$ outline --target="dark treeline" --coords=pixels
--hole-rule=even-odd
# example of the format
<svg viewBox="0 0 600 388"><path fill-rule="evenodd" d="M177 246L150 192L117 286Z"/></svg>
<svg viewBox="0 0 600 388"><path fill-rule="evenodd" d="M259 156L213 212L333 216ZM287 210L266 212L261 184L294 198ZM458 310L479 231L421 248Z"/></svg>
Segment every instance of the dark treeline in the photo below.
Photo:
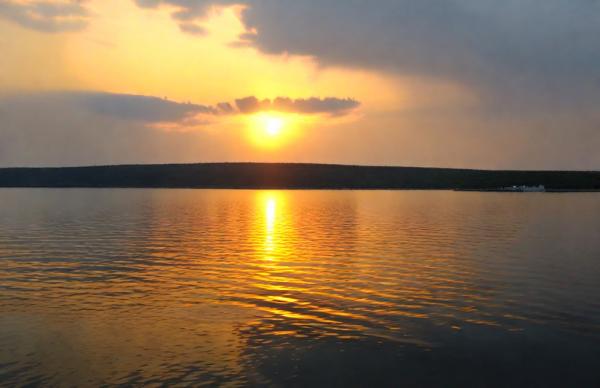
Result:
<svg viewBox="0 0 600 388"><path fill-rule="evenodd" d="M600 172L552 171L496 171L434 168L385 167L310 164L215 163L198 164L132 165L48 168L0 168L0 187L80 187L169 188L282 188L299 189L303 188L324 189L457 189L490 190L513 185L544 185L547 189L571 191L600 190Z"/></svg>

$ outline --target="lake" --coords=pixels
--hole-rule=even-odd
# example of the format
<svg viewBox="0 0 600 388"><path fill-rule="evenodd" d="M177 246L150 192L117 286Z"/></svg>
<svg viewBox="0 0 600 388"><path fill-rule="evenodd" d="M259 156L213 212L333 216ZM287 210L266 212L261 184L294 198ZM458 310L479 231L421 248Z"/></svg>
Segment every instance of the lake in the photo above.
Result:
<svg viewBox="0 0 600 388"><path fill-rule="evenodd" d="M324 386L600 386L600 194L494 193L436 191L303 191L64 189L0 189L0 385L63 386L133 385Z"/></svg>

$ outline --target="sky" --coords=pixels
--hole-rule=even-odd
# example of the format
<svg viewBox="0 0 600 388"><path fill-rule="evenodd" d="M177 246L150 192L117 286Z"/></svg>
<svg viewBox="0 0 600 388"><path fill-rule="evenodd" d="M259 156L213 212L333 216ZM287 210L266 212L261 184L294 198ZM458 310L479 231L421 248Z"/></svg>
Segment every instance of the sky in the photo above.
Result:
<svg viewBox="0 0 600 388"><path fill-rule="evenodd" d="M504 169L600 170L600 0L585 0L183 0L0 0L0 166L45 166L242 161L271 162L299 162Z"/></svg>

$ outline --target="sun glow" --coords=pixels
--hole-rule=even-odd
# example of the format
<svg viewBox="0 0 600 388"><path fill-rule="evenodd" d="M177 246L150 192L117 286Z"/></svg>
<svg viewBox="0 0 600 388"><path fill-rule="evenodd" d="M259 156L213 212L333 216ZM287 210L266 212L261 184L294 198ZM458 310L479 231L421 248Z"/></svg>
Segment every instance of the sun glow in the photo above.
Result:
<svg viewBox="0 0 600 388"><path fill-rule="evenodd" d="M251 116L249 126L249 134L252 141L257 146L270 148L280 146L287 142L292 138L295 131L295 125L297 120L295 115L272 112L265 112Z"/></svg>
<svg viewBox="0 0 600 388"><path fill-rule="evenodd" d="M265 128L267 134L271 136L275 136L279 135L284 125L283 119L275 117L271 117L266 119Z"/></svg>

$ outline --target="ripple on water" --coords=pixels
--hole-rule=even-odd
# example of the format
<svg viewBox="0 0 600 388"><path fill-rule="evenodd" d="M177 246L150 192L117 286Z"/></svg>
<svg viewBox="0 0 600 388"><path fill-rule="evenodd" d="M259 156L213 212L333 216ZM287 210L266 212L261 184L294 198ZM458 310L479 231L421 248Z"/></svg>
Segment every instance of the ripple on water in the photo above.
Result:
<svg viewBox="0 0 600 388"><path fill-rule="evenodd" d="M550 194L507 195L486 193L353 191L83 190L10 190L0 190L0 383L43 385L160 384L219 385L364 383L369 382L478 383L506 369L526 378L510 382L525 384L537 368L552 366L564 377L559 365L576 360L577 366L568 370L584 383L599 381L591 365L600 361L600 277L600 211L600 197L593 194L554 195ZM478 362L488 364L475 373L464 368ZM535 358L526 371L521 365L524 358ZM552 367L546 378L552 383Z"/></svg>

